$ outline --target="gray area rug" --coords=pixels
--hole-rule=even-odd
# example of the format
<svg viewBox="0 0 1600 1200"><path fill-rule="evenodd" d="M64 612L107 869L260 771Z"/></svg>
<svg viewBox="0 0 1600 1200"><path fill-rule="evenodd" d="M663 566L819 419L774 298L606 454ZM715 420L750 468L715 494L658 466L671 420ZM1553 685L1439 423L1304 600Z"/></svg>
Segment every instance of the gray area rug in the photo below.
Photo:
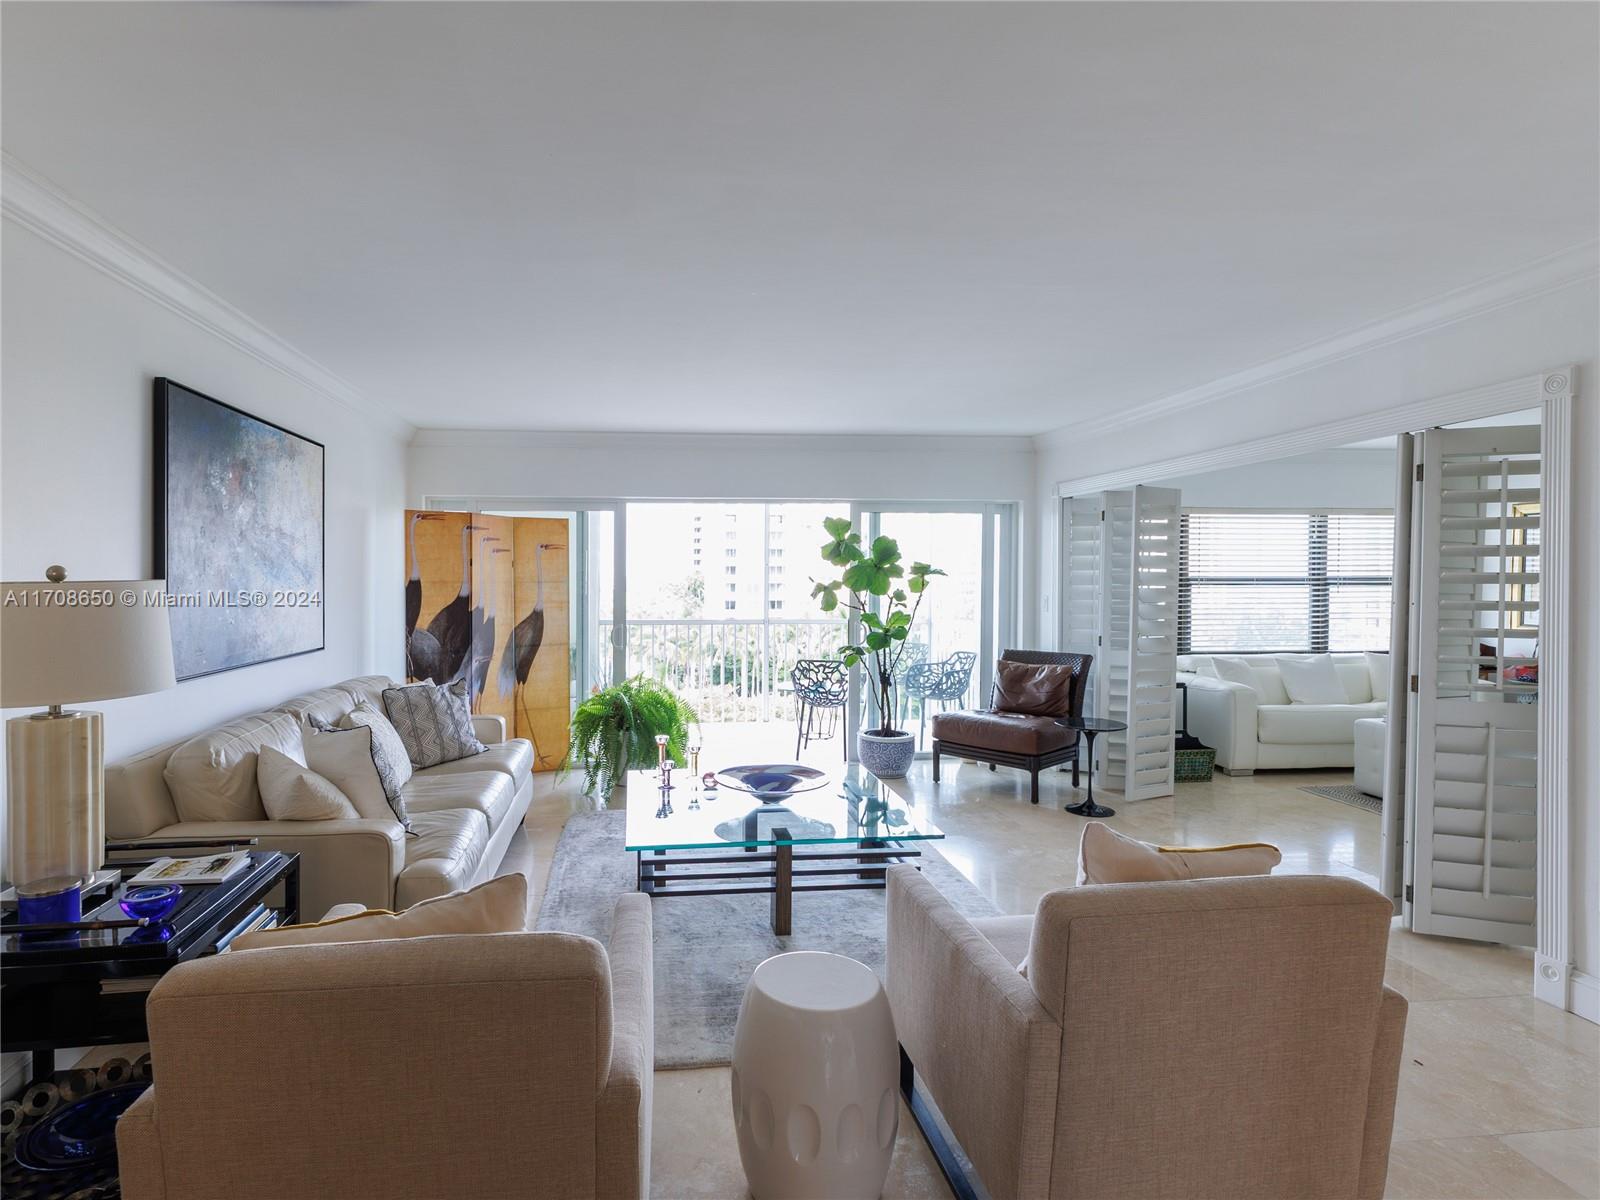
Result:
<svg viewBox="0 0 1600 1200"><path fill-rule="evenodd" d="M1372 796L1353 786L1343 785L1341 786L1302 786L1300 790L1320 797L1329 799L1381 815L1382 809L1382 798Z"/></svg>
<svg viewBox="0 0 1600 1200"><path fill-rule="evenodd" d="M791 936L776 937L769 926L770 896L661 897L653 902L656 1039L656 1065L662 1069L725 1065L731 1061L733 1036L745 984L756 966L770 956L794 950L822 950L853 957L882 973L885 960L885 893L879 889L795 896ZM558 843L536 925L537 930L580 933L606 942L616 897L636 887L634 856L624 852L625 811L614 810L571 816ZM996 908L928 843L921 843L923 874L967 916L997 916Z"/></svg>

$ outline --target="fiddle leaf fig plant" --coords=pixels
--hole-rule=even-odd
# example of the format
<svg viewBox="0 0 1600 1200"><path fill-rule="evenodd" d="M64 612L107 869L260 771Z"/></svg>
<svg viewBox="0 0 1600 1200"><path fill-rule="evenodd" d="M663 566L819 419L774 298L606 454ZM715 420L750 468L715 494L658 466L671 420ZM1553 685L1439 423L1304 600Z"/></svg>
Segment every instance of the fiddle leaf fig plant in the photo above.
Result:
<svg viewBox="0 0 1600 1200"><path fill-rule="evenodd" d="M838 654L847 667L864 663L882 723L879 729L868 731L877 736L892 736L902 732L893 727L895 683L911 630L930 579L946 573L921 561L904 566L899 545L892 537L880 536L864 547L861 534L848 518L832 517L823 520L829 540L820 548L823 559L841 572L835 580L814 580L812 595L826 614L843 610L843 615L856 620L860 640L840 647Z"/></svg>

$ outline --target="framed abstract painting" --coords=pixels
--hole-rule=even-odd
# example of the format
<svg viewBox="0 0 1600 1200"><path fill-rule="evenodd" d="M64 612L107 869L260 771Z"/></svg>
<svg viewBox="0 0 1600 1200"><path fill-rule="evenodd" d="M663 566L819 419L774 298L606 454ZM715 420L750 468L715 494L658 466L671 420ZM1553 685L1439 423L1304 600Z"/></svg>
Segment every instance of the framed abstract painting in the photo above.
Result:
<svg viewBox="0 0 1600 1200"><path fill-rule="evenodd" d="M325 446L168 379L155 379L154 576L166 580L176 674L182 680L318 651L325 646Z"/></svg>

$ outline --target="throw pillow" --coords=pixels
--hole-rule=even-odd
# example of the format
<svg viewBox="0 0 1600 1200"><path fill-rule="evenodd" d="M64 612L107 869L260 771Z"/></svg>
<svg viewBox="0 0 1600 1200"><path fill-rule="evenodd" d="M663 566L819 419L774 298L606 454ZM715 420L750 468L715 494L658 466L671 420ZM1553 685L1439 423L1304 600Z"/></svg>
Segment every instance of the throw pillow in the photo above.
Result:
<svg viewBox="0 0 1600 1200"><path fill-rule="evenodd" d="M527 930L527 879L516 871L467 890L425 900L400 913L383 910L366 910L352 915L331 918L321 922L280 927L241 935L230 944L234 950L250 950L322 944L360 942L445 935L515 933Z"/></svg>
<svg viewBox="0 0 1600 1200"><path fill-rule="evenodd" d="M346 729L334 726L317 717L308 717L305 738L305 755L309 769L326 778L348 798L361 818L399 820L409 832L410 824L403 802L396 805L387 797L375 760L372 731L368 726Z"/></svg>
<svg viewBox="0 0 1600 1200"><path fill-rule="evenodd" d="M1240 657L1214 656L1209 660L1215 677L1225 681L1248 686L1257 693L1259 704L1261 697L1261 690L1255 671Z"/></svg>
<svg viewBox="0 0 1600 1200"><path fill-rule="evenodd" d="M1030 715L1062 717L1068 715L1074 674L1070 667L1063 665L1022 663L1001 660L996 663L994 711Z"/></svg>
<svg viewBox="0 0 1600 1200"><path fill-rule="evenodd" d="M1390 663L1388 652L1365 652L1365 658L1369 679L1372 700L1385 702L1389 701Z"/></svg>
<svg viewBox="0 0 1600 1200"><path fill-rule="evenodd" d="M483 753L486 748L473 731L465 680L446 686L427 682L385 689L382 695L384 709L405 747L412 767L421 769Z"/></svg>
<svg viewBox="0 0 1600 1200"><path fill-rule="evenodd" d="M388 718L371 703L364 700L341 719L340 728L366 727L372 731L372 756L387 798L392 806L400 802L400 793L412 775L413 769L404 743Z"/></svg>
<svg viewBox="0 0 1600 1200"><path fill-rule="evenodd" d="M1123 835L1101 822L1086 824L1080 841L1077 880L1078 885L1148 882L1270 874L1281 861L1281 851L1269 843L1251 843L1213 847L1162 847Z"/></svg>
<svg viewBox="0 0 1600 1200"><path fill-rule="evenodd" d="M1291 704L1340 705L1349 703L1348 695L1331 658L1325 654L1303 658L1282 657L1278 661L1279 669Z"/></svg>
<svg viewBox="0 0 1600 1200"><path fill-rule="evenodd" d="M298 757L265 745L258 753L257 777L266 814L272 820L314 821L358 818L359 814L349 799L330 781L308 768L303 760L303 747Z"/></svg>

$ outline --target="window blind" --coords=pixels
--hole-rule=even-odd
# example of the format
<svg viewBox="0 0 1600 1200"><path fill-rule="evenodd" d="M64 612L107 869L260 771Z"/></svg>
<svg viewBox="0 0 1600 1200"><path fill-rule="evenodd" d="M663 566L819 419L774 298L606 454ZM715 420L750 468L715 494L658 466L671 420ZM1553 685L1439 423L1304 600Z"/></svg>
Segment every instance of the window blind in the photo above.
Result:
<svg viewBox="0 0 1600 1200"><path fill-rule="evenodd" d="M1220 511L1191 509L1183 512L1180 542L1179 653L1385 650L1389 646L1393 526L1393 513L1254 510Z"/></svg>

